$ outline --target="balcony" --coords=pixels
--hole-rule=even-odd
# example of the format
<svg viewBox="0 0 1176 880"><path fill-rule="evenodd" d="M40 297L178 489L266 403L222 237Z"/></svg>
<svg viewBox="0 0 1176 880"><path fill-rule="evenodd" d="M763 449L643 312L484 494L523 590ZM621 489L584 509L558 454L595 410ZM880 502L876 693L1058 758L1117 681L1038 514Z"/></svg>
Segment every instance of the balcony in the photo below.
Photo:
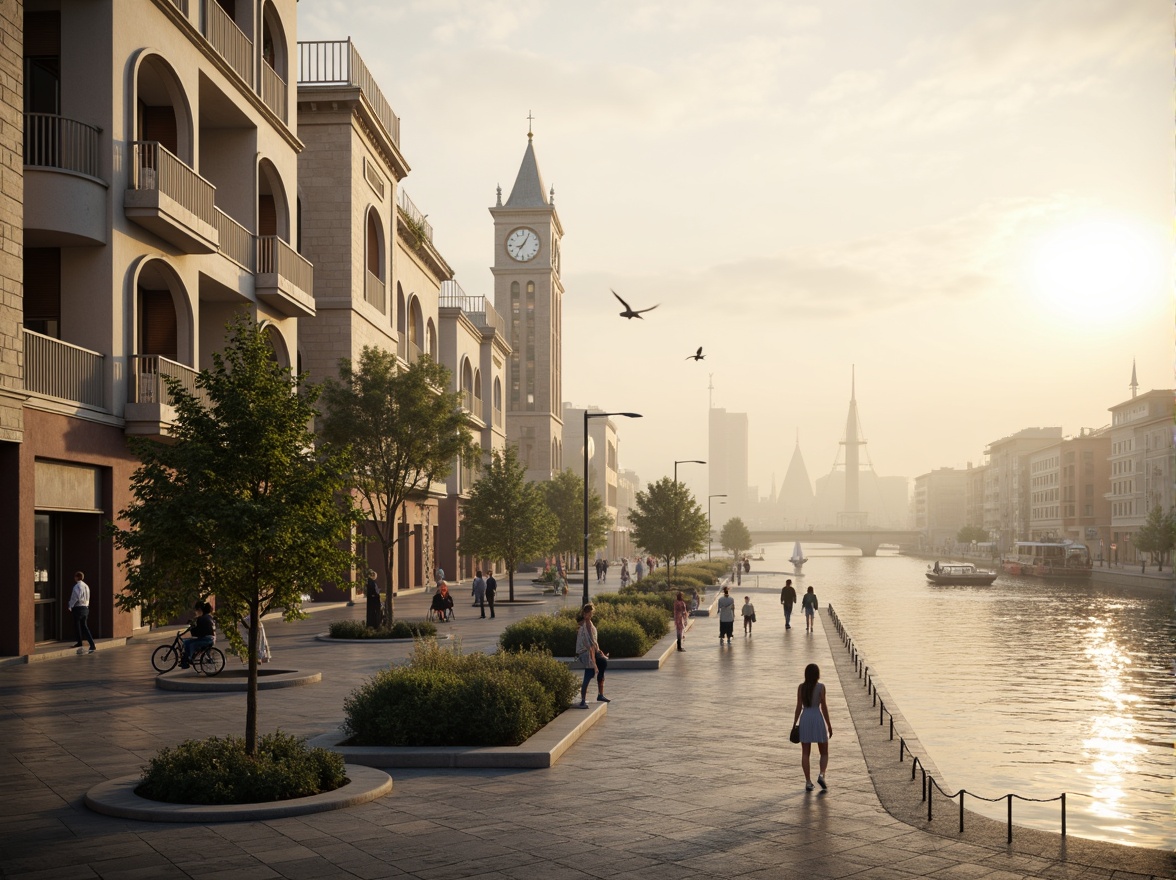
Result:
<svg viewBox="0 0 1176 880"><path fill-rule="evenodd" d="M365 270L365 286L364 293L365 301L377 309L382 313L386 313L386 289L385 282L370 271Z"/></svg>
<svg viewBox="0 0 1176 880"><path fill-rule="evenodd" d="M264 58L261 62L261 97L263 101L284 123L288 123L288 87L286 83Z"/></svg>
<svg viewBox="0 0 1176 880"><path fill-rule="evenodd" d="M297 83L298 87L357 87L370 106L375 117L384 128L393 145L399 147L400 123L356 49L349 38L344 41L307 41L298 43L299 62Z"/></svg>
<svg viewBox="0 0 1176 880"><path fill-rule="evenodd" d="M106 410L105 379L105 359L104 355L23 328L23 341L25 372L24 383L26 392L101 410Z"/></svg>
<svg viewBox="0 0 1176 880"><path fill-rule="evenodd" d="M125 432L129 435L163 438L170 436L176 419L176 412L166 379L171 378L179 381L183 388L206 404L208 400L205 392L197 387L196 380L198 373L195 369L160 356L150 355L134 355L129 358L128 400L125 410Z"/></svg>
<svg viewBox="0 0 1176 880"><path fill-rule="evenodd" d="M256 276L255 289L257 297L283 315L294 317L312 317L316 314L313 298L313 266L286 242L277 236L257 236L256 241Z"/></svg>
<svg viewBox="0 0 1176 880"><path fill-rule="evenodd" d="M218 233L215 206L215 187L158 142L134 141L131 145L130 187L124 194L124 210L127 217L188 254L212 253L218 250Z"/></svg>
<svg viewBox="0 0 1176 880"><path fill-rule="evenodd" d="M252 90L254 85L253 68L253 43L240 29L224 9L214 0L203 0L202 4L201 31L207 41L246 84Z"/></svg>
<svg viewBox="0 0 1176 880"><path fill-rule="evenodd" d="M214 208L220 253L252 274L255 268L255 253L254 236L250 231L218 208Z"/></svg>
<svg viewBox="0 0 1176 880"><path fill-rule="evenodd" d="M51 114L24 113L24 215L25 245L36 247L100 245L107 243L107 184L100 176L100 129L79 121Z"/></svg>

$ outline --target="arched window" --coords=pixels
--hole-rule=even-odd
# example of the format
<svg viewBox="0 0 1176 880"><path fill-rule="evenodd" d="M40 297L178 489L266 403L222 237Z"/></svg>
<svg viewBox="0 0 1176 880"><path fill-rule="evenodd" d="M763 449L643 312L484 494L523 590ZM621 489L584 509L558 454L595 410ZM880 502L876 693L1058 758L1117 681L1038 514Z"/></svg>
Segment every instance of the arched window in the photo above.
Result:
<svg viewBox="0 0 1176 880"><path fill-rule="evenodd" d="M426 353L430 356L433 361L437 361L436 342L436 329L432 317L427 321L426 334Z"/></svg>
<svg viewBox="0 0 1176 880"><path fill-rule="evenodd" d="M260 237L277 236L288 243L290 234L290 219L285 190L278 170L269 159L261 159L258 165L257 235Z"/></svg>
<svg viewBox="0 0 1176 880"><path fill-rule="evenodd" d="M157 143L190 167L194 167L193 128L190 106L179 79L171 65L157 54L146 54L139 60L135 77L135 101L134 140ZM146 169L158 174L158 163L145 153L138 157L138 165L135 170ZM139 188L157 188L140 181Z"/></svg>
<svg viewBox="0 0 1176 880"><path fill-rule="evenodd" d="M386 308L385 282L386 276L386 261L383 231L379 213L374 207L370 207L367 212L365 236L365 259L364 292L365 300L381 312L385 312Z"/></svg>

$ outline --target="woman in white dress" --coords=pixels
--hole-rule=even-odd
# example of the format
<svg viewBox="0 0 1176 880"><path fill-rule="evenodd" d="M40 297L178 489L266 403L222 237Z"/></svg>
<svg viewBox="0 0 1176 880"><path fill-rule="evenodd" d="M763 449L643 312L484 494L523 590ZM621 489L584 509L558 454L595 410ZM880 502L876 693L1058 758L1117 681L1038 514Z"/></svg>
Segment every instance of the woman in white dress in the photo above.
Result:
<svg viewBox="0 0 1176 880"><path fill-rule="evenodd" d="M820 671L817 664L808 664L805 669L804 680L798 687L797 700L794 718L794 726L798 725L802 750L801 762L806 782L806 792L814 789L810 773L810 754L812 744L816 742L820 755L818 783L823 791L828 789L824 776L828 763L828 739L833 734L827 706L825 685L819 682Z"/></svg>

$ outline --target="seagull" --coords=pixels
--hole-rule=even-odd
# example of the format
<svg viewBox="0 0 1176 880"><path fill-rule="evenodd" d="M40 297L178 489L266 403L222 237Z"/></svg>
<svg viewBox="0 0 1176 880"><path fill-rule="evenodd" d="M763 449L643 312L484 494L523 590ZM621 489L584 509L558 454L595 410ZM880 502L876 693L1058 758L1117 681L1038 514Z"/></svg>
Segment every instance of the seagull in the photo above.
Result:
<svg viewBox="0 0 1176 880"><path fill-rule="evenodd" d="M659 304L645 309L635 310L613 290L610 289L616 299L626 308L620 315L628 319L637 318L641 318L643 313L657 308Z"/></svg>
<svg viewBox="0 0 1176 880"><path fill-rule="evenodd" d="M700 346L695 354L688 356L684 359L693 359L699 361L705 358L705 356L703 353L703 348L704 347Z"/></svg>

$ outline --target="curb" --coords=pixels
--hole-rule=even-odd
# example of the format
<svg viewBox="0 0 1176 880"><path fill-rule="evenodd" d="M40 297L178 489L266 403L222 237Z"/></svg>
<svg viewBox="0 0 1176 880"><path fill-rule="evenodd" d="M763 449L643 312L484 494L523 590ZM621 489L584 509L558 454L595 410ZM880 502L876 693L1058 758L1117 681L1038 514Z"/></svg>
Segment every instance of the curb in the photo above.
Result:
<svg viewBox="0 0 1176 880"><path fill-rule="evenodd" d="M264 804L216 805L171 804L140 797L134 791L142 780L141 775L131 775L109 780L91 788L84 797L84 804L95 812L114 817L154 822L189 823L202 824L212 822L251 821L290 817L346 808L381 798L393 789L393 779L387 774L368 766L349 766L345 767L350 782L336 790L306 797Z"/></svg>
<svg viewBox="0 0 1176 880"><path fill-rule="evenodd" d="M392 644L411 643L425 639L439 641L450 640L454 638L453 634L440 634L433 636L426 636L421 639L416 638L396 639L343 639L331 637L328 633L320 633L314 637L316 641L332 643L357 645L362 644Z"/></svg>
<svg viewBox="0 0 1176 880"><path fill-rule="evenodd" d="M212 678L186 671L179 673L164 673L155 678L156 687L163 690L190 692L244 692L248 690L247 670L230 671L228 679L223 678L224 673ZM265 690L303 686L321 682L322 672L303 672L296 670L275 670L266 674L259 674L257 685L259 690Z"/></svg>

